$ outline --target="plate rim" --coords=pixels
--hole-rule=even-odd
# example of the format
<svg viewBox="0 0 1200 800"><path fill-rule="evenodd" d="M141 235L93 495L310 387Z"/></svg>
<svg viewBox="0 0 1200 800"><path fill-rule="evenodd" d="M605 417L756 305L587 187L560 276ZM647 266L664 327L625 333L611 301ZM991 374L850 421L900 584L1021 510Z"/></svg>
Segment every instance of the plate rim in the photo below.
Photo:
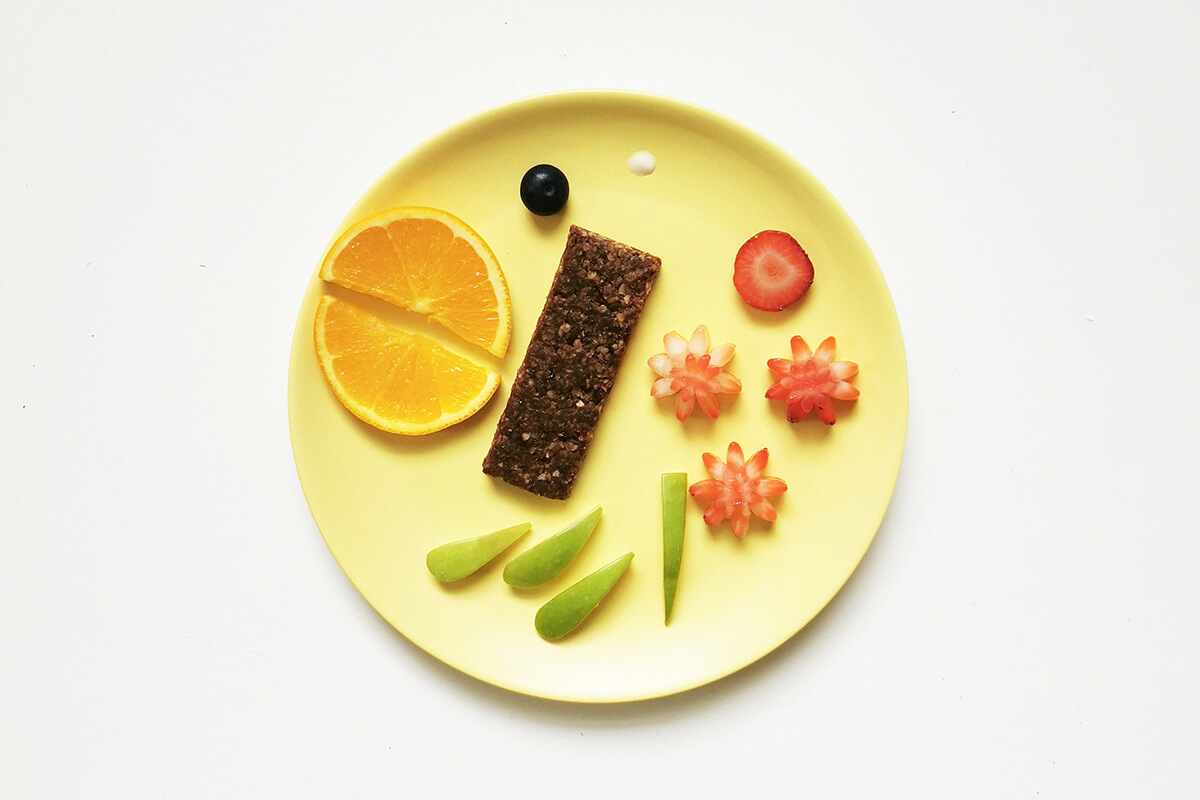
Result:
<svg viewBox="0 0 1200 800"><path fill-rule="evenodd" d="M799 622L795 630L770 648L735 667L664 690L627 693L620 697L579 697L550 692L541 693L481 676L448 661L411 638L376 607L340 560L315 517L296 451L297 434L292 406L294 399L294 375L301 342L312 338L302 315L298 318L289 349L287 387L288 427L294 465L311 518L335 562L364 602L394 631L417 650L462 676L523 697L584 705L610 705L640 702L679 695L723 680L752 666L792 641L829 607L860 567L882 527L892 505L907 446L910 400L907 351L894 297L871 248L859 228L834 195L798 158L763 134L722 113L690 101L638 90L593 88L544 92L498 103L461 118L426 137L389 164L357 197L344 217L338 224L322 253L361 217L360 207L394 179L395 173L445 142L507 116L564 103L633 103L661 112L664 107L676 114L697 116L726 133L749 142L802 177L819 196L821 203L840 217L885 288L884 296L898 339L899 373L902 383L896 392L902 400L898 453L893 469L887 474L887 498L857 560L827 599L806 619ZM319 264L310 274L302 294L301 311L319 268Z"/></svg>

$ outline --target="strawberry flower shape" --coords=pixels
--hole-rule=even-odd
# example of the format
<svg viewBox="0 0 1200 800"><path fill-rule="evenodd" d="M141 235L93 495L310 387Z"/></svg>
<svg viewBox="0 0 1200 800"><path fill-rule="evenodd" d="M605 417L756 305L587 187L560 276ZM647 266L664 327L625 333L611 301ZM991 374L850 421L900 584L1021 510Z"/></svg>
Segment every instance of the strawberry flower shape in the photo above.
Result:
<svg viewBox="0 0 1200 800"><path fill-rule="evenodd" d="M855 400L859 395L859 390L847 381L858 373L858 364L846 361L832 361L836 348L835 337L827 337L813 353L801 336L792 336L791 341L793 360L778 358L768 360L767 365L772 372L781 377L764 394L768 400L782 400L787 403L788 421L794 423L804 418L814 408L820 420L829 425L835 424L836 416L832 400Z"/></svg>
<svg viewBox="0 0 1200 800"><path fill-rule="evenodd" d="M693 498L711 500L703 517L707 525L714 526L726 519L730 521L733 532L739 539L747 533L751 513L768 523L776 519L776 510L767 498L780 495L787 491L786 483L781 479L763 476L768 457L768 450L764 447L747 461L739 444L731 441L724 462L711 453L704 453L703 460L711 479L700 481L692 485L689 490Z"/></svg>
<svg viewBox="0 0 1200 800"><path fill-rule="evenodd" d="M695 330L690 340L686 340L676 332L667 333L663 339L666 352L655 355L648 360L648 365L659 377L651 387L651 395L656 398L678 395L676 401L676 418L681 421L688 419L697 404L708 417L715 419L720 415L718 395L724 393L734 394L741 391L741 382L723 369L734 354L735 346L729 343L723 344L709 351L709 337L707 327L701 324Z"/></svg>

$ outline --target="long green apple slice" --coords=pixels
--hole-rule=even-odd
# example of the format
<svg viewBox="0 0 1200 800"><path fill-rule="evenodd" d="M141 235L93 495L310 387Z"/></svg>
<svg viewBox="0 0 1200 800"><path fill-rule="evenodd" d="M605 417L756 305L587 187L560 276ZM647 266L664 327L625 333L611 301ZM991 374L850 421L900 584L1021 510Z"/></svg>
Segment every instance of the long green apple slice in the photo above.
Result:
<svg viewBox="0 0 1200 800"><path fill-rule="evenodd" d="M670 623L678 582L682 557L687 489L687 473L664 473L661 477L663 545L664 565L663 579L665 616L664 624Z"/></svg>

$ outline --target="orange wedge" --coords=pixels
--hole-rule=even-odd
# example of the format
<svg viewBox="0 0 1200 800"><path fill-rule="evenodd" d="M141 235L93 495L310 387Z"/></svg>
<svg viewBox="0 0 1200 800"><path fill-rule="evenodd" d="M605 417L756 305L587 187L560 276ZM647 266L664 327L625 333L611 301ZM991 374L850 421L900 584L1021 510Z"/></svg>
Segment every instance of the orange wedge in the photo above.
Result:
<svg viewBox="0 0 1200 800"><path fill-rule="evenodd" d="M326 378L339 400L360 419L384 431L415 436L435 432L468 418L483 407L497 389L500 376L451 352L427 337L402 331L352 304L326 294L320 299L315 319L314 336L317 355Z"/></svg>
<svg viewBox="0 0 1200 800"><path fill-rule="evenodd" d="M326 254L320 270L320 278L428 316L457 335L499 357L505 354L511 334L511 303L506 281L495 255L481 237L463 221L444 211L428 208L408 207L391 209L359 221L342 234Z"/></svg>

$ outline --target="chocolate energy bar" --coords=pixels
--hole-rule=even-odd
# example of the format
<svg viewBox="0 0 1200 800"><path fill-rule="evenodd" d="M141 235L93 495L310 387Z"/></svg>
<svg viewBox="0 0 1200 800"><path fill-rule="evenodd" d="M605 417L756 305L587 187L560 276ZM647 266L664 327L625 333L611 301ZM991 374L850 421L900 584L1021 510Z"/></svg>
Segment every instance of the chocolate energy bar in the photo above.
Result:
<svg viewBox="0 0 1200 800"><path fill-rule="evenodd" d="M553 499L566 499L570 494L632 334L661 266L660 258L572 225L563 255L523 362L517 373L483 467L483 472L537 495Z"/></svg>

